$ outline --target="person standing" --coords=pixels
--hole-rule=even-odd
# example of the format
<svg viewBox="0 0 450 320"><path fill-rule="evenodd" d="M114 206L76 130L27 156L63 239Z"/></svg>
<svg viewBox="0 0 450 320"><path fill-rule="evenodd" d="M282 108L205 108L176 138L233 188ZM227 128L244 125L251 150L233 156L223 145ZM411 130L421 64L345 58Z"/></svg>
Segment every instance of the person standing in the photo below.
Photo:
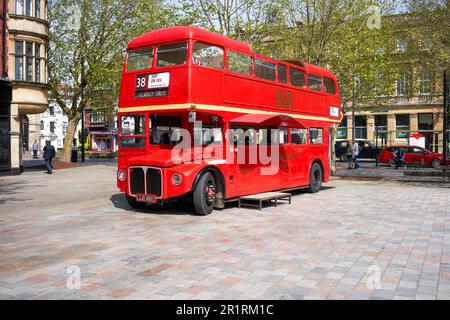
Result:
<svg viewBox="0 0 450 320"><path fill-rule="evenodd" d="M359 146L357 142L354 139L352 142L352 153L353 159L354 169L358 169L360 167L358 163L359 150Z"/></svg>
<svg viewBox="0 0 450 320"><path fill-rule="evenodd" d="M47 170L47 174L52 174L53 167L52 165L52 161L56 154L54 146L52 146L50 141L46 140L46 145L43 149L44 153L43 156L46 164Z"/></svg>
<svg viewBox="0 0 450 320"><path fill-rule="evenodd" d="M353 145L351 141L347 141L348 145L347 146L346 154L348 166L348 169L353 169L353 149L352 147Z"/></svg>
<svg viewBox="0 0 450 320"><path fill-rule="evenodd" d="M36 140L35 140L32 146L33 158L34 159L38 159L38 154L39 146Z"/></svg>

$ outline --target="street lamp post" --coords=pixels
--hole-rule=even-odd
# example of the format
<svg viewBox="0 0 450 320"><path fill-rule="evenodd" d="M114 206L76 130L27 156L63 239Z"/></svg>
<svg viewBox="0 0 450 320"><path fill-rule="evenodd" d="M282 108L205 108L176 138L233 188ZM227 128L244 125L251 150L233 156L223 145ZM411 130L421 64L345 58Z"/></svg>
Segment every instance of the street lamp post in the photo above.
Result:
<svg viewBox="0 0 450 320"><path fill-rule="evenodd" d="M447 160L448 150L448 118L449 100L448 102L449 96L450 86L448 82L447 71L448 70L444 70L443 89L444 90L443 97L444 97L443 102L443 156L443 160L444 172L445 172Z"/></svg>

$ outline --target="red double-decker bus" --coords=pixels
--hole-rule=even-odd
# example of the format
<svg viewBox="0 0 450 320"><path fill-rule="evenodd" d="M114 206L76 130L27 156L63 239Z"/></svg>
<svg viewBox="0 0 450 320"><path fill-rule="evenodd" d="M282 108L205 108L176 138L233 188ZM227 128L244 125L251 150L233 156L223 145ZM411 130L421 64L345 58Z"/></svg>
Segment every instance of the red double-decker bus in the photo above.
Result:
<svg viewBox="0 0 450 320"><path fill-rule="evenodd" d="M162 203L182 198L192 199L195 211L202 215L210 214L214 208L223 208L226 202L244 195L306 187L312 192L318 192L323 182L328 182L330 169L330 146L329 127L341 121L340 97L336 78L327 70L298 61L280 61L258 54L247 44L195 27L174 27L150 32L134 39L128 45L121 86L118 117L119 135L118 187L125 193L129 204L134 208L142 207L147 203Z"/></svg>

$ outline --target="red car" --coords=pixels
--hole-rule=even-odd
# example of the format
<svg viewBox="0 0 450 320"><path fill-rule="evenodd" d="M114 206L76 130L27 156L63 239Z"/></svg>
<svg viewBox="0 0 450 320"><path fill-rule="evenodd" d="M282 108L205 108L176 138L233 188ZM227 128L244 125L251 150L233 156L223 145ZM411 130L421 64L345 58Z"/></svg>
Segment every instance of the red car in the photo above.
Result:
<svg viewBox="0 0 450 320"><path fill-rule="evenodd" d="M401 159L407 164L419 164L427 166L431 166L435 168L441 166L443 159L443 155L431 152L421 147L415 146L398 146L394 147L387 147L380 153L379 158L380 163L386 163L393 164L395 156L394 151L399 148L404 152L404 159Z"/></svg>

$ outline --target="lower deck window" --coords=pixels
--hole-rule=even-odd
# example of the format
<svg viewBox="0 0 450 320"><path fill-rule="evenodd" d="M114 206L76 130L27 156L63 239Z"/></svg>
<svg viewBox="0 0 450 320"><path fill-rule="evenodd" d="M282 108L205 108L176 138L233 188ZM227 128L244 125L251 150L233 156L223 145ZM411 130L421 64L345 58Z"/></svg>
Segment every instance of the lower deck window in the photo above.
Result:
<svg viewBox="0 0 450 320"><path fill-rule="evenodd" d="M145 132L144 134L145 119L144 115L129 115L127 116L122 116L120 122L120 143L121 147L128 148L139 148L144 146L145 142Z"/></svg>
<svg viewBox="0 0 450 320"><path fill-rule="evenodd" d="M291 131L291 140L292 144L307 144L307 131L306 129L292 128Z"/></svg>
<svg viewBox="0 0 450 320"><path fill-rule="evenodd" d="M150 143L157 145L173 145L178 143L182 141L181 118L173 116L158 116L154 115L150 117Z"/></svg>
<svg viewBox="0 0 450 320"><path fill-rule="evenodd" d="M323 144L323 129L321 128L310 128L310 144Z"/></svg>

